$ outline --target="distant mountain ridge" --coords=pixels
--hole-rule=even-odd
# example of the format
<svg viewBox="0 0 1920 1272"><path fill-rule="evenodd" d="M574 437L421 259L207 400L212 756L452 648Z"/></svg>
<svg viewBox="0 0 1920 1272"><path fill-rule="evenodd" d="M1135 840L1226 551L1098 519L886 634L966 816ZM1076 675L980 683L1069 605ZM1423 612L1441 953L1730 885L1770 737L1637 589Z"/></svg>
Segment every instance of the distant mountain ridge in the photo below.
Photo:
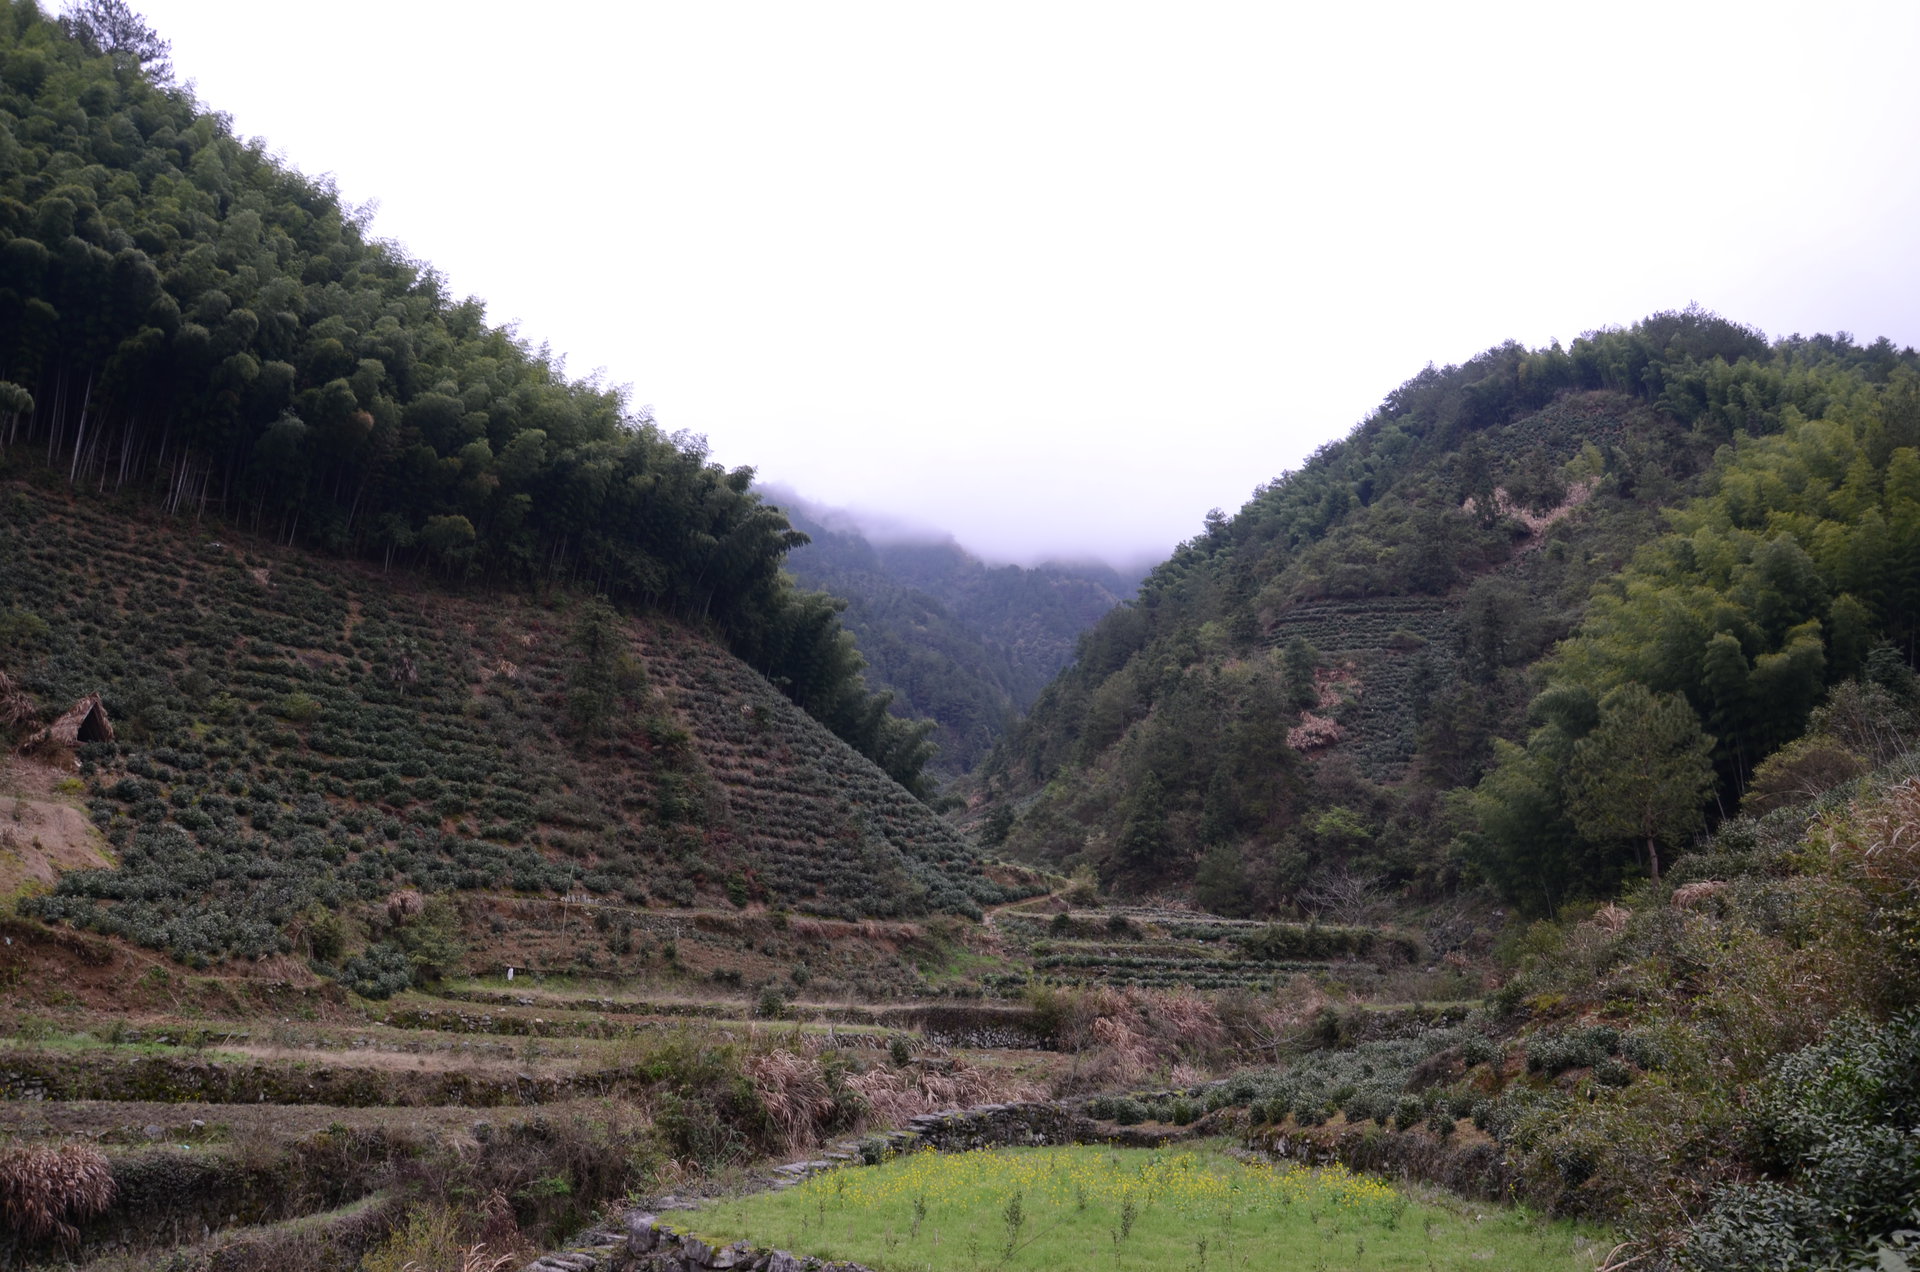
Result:
<svg viewBox="0 0 1920 1272"><path fill-rule="evenodd" d="M785 565L803 586L828 592L848 602L841 621L856 637L872 688L893 690L899 712L935 720L938 751L929 768L951 776L971 768L1073 657L1080 635L1134 592L1139 579L1101 562L1046 562L1033 566L987 564L951 538L889 538L864 530L852 514L812 503L791 490L772 487L767 495L812 542L789 553Z"/></svg>

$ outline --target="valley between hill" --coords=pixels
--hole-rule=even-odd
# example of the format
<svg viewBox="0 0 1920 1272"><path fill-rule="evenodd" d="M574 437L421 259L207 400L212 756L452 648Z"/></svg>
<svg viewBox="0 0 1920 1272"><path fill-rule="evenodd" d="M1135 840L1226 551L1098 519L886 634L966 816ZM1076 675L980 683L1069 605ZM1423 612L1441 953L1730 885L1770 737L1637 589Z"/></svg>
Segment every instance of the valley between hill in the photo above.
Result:
<svg viewBox="0 0 1920 1272"><path fill-rule="evenodd" d="M749 1189L779 1160L878 1157L953 1108L1005 1129L1011 1102L1093 1141L1148 1145L1213 1135L1251 1159L1328 1165L1301 1193L1363 1199L1396 1223L1412 1191L1442 1187L1546 1242L1537 1214L1604 1227L1563 1252L1612 1270L1905 1267L1920 1239L1920 438L1920 353L1838 334L1777 339L1695 307L1531 351L1513 342L1406 380L1360 426L1183 543L1125 603L1100 579L989 573L938 549L869 570L860 543L821 576L866 598L805 591L783 565L806 539L740 469L446 293L444 279L166 77L164 41L121 3L92 0L59 20L16 0L0 6L0 744L0 1266L394 1271L520 1264L633 1206ZM855 618L880 671L953 706L948 792L934 792L929 719L906 719L864 674ZM1020 1231L1020 1196L974 1186L970 1222ZM1038 692L1010 733L989 716Z"/></svg>

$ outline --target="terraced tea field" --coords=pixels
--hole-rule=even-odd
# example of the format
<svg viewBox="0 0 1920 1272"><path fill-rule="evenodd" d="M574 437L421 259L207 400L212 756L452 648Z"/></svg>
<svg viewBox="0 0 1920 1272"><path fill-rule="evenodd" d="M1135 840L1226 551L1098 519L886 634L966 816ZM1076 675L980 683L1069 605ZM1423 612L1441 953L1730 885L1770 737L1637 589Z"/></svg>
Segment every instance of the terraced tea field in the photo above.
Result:
<svg viewBox="0 0 1920 1272"><path fill-rule="evenodd" d="M1028 910L1001 915L1000 925L1022 942L1036 978L1045 982L1126 987L1273 992L1295 976L1364 980L1407 965L1417 954L1417 945L1405 935L1371 928L1254 922L1147 907L1123 907L1094 911L1061 910L1045 916Z"/></svg>
<svg viewBox="0 0 1920 1272"><path fill-rule="evenodd" d="M818 1113L823 1130L856 1130L874 1115L853 1087L893 1101L983 1099L1041 1090L1064 1059L1033 1044L1008 1052L1022 1009L933 1004L786 1003L776 1021L752 995L693 997L689 979L649 1000L632 981L583 986L535 975L449 984L444 994L406 991L379 1002L352 997L330 983L168 971L149 955L101 937L10 920L0 960L0 1167L39 1146L83 1145L106 1164L117 1196L104 1215L75 1215L81 1264L99 1269L165 1266L237 1268L359 1268L429 1197L450 1196L492 1228L494 1249L531 1256L589 1221L601 1206L782 1151L787 1140L768 1112L769 1074L797 1057L848 1084ZM0 1262L27 1253L13 1233L0 1240Z"/></svg>
<svg viewBox="0 0 1920 1272"><path fill-rule="evenodd" d="M967 841L736 660L695 633L663 623L630 623L624 636L637 679L610 736L584 741L568 736L565 712L577 613L518 599L400 590L373 571L112 514L98 503L56 499L15 483L0 493L0 589L10 617L0 664L38 702L60 706L98 691L118 729L118 741L82 745L78 758L88 812L119 860L117 870L67 873L56 892L31 903L39 914L129 938L193 964L294 953L335 961L355 951L325 933L324 915L379 907L398 890L588 897L634 907L762 904L849 918L947 912L970 914L1033 886L987 875ZM600 932L586 945L603 968L631 959ZM386 973L372 965L359 978L370 985Z"/></svg>
<svg viewBox="0 0 1920 1272"><path fill-rule="evenodd" d="M373 571L131 517L15 484L0 490L0 666L41 705L100 693L118 736L0 765L12 913L0 928L0 1172L45 1169L50 1151L97 1163L115 1189L103 1213L72 1212L74 1244L31 1251L95 1269L392 1268L435 1261L429 1229L527 1258L625 1198L716 1186L745 1165L941 1108L1160 1083L1242 1059L1248 1043L1219 1022L1204 995L1219 990L1268 1039L1301 1000L1405 991L1418 943L1389 929L1243 923L1175 908L1072 909L1056 896L1068 881L981 859L961 836L700 633L660 622L624 626L619 713L604 734L575 727L580 603L402 589ZM0 1265L27 1256L25 1230L0 1236Z"/></svg>
<svg viewBox="0 0 1920 1272"><path fill-rule="evenodd" d="M1398 780L1416 750L1419 716L1416 699L1458 675L1458 613L1425 597L1393 597L1370 600L1333 601L1291 606L1277 616L1264 642L1279 650L1296 638L1305 638L1337 672L1334 690L1341 700L1320 713L1332 715L1350 735L1343 749L1355 755L1370 778L1381 781Z"/></svg>

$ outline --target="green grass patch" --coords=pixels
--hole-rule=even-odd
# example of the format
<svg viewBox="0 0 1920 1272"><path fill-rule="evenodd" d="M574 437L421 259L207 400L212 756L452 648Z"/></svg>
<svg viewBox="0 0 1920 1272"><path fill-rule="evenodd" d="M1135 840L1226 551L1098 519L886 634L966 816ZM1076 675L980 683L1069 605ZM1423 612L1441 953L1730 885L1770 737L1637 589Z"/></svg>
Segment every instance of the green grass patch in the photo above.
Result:
<svg viewBox="0 0 1920 1272"><path fill-rule="evenodd" d="M1318 1169L1243 1161L1212 1145L1179 1151L1127 1150L1082 1146L945 1154L924 1151L874 1167L847 1167L818 1175L793 1188L709 1204L683 1220L703 1240L723 1244L739 1239L826 1259L858 1261L884 1272L973 1272L980 1269L1171 1269L1282 1272L1294 1270L1594 1269L1608 1248L1598 1234L1515 1210L1409 1193L1337 1166Z"/></svg>
<svg viewBox="0 0 1920 1272"><path fill-rule="evenodd" d="M76 1053L91 1052L109 1052L125 1056L166 1057L189 1055L203 1060L236 1063L251 1060L245 1053L204 1045L150 1041L119 1041L84 1031L42 1030L30 1028L12 1034L0 1034L0 1050Z"/></svg>

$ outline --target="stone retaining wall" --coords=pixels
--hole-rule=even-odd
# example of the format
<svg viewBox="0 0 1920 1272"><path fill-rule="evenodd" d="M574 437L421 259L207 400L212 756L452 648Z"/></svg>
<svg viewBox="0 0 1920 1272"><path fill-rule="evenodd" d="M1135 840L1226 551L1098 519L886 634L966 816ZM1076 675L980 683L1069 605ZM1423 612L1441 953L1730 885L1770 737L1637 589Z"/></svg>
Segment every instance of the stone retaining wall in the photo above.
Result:
<svg viewBox="0 0 1920 1272"><path fill-rule="evenodd" d="M545 1255L526 1266L523 1272L872 1272L862 1265L849 1262L831 1262L740 1241L718 1248L669 1226L652 1213L632 1212L627 1216L625 1232L597 1231L586 1233L571 1247Z"/></svg>
<svg viewBox="0 0 1920 1272"><path fill-rule="evenodd" d="M876 1023L914 1030L929 1042L941 1046L986 1049L1054 1050L1059 1044L1047 1021L1031 1008L983 1004L926 1004L915 1006L885 1008L876 1013Z"/></svg>
<svg viewBox="0 0 1920 1272"><path fill-rule="evenodd" d="M1420 1129L1396 1131L1374 1127L1259 1128L1247 1133L1246 1147L1265 1156L1317 1166L1337 1162L1353 1170L1436 1184L1458 1194L1490 1201L1510 1201L1519 1182L1499 1144L1480 1136L1439 1137Z"/></svg>

